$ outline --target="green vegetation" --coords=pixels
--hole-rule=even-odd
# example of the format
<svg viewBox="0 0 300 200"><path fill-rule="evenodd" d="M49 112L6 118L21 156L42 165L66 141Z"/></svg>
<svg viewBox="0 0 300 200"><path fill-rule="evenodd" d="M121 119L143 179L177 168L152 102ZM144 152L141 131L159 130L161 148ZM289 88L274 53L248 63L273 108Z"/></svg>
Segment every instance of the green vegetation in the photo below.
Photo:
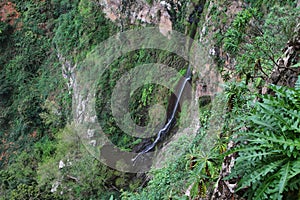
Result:
<svg viewBox="0 0 300 200"><path fill-rule="evenodd" d="M149 63L160 63L169 66L174 66L175 69L186 65L185 61L172 53L160 50L140 49L141 50L134 51L122 56L122 57L112 63L109 69L105 71L102 77L99 81L99 92L97 96L97 110L99 122L103 130L114 144L125 150L131 150L134 146L140 140L124 133L117 125L112 113L110 100L111 98L112 92L118 81L125 73L136 66ZM172 91L168 91L166 87L154 84L146 84L133 92L128 103L131 116L135 123L141 126L146 126L150 119L148 112L150 107L158 103L167 107L169 98ZM161 95L154 95L159 94Z"/></svg>
<svg viewBox="0 0 300 200"><path fill-rule="evenodd" d="M237 63L235 73L243 76L247 76L245 80L250 81L247 79L256 78L256 85L262 76L265 79L276 64L276 59L282 54L281 49L292 36L294 27L296 27L297 23L294 19L297 18L297 13L299 13L299 8L288 9L288 7L280 6L276 4L271 7L268 14L264 15L256 8L249 8L242 11L238 14L232 23L232 25L224 35L223 43L224 49L232 55L236 57Z"/></svg>
<svg viewBox="0 0 300 200"><path fill-rule="evenodd" d="M262 103L256 102L252 110L244 116L240 118L241 122L241 127L247 127L247 131L238 132L236 141L239 145L235 148L239 153L233 172L231 176L242 177L239 183L239 189L250 187L247 191L246 195L252 199L282 199L284 193L293 190L299 190L300 186L300 163L299 155L300 143L298 135L300 132L300 103L300 89L296 89L277 86L270 87L276 92L276 96L265 95Z"/></svg>
<svg viewBox="0 0 300 200"><path fill-rule="evenodd" d="M219 62L223 77L239 77L226 83L223 99L228 102L227 112L222 131L209 152L203 151L200 140L195 139L196 145L188 148L190 152L186 152L185 160L178 159L180 164L172 162L164 168L153 173L153 177L145 188L135 193L123 193L123 199L188 199L184 194L189 191L191 199L196 199L212 195L214 186L220 174L223 158L231 153L238 152L238 156L231 174L224 180L239 180L236 192L247 199L299 199L300 186L299 181L299 158L298 154L299 148L299 90L282 86L269 86L277 96L265 95L261 97L261 89L265 84L278 59L282 54L281 50L293 36L295 27L300 22L296 20L299 13L299 8L293 8L294 4L290 3L284 4L278 4L274 2L263 2L269 5L269 12L265 12L263 4L254 4L238 13L225 33L220 32L216 33L217 44L223 47L226 52L236 59L235 71L225 70L223 61ZM236 142L237 146L226 153L228 140ZM216 12L214 17L224 19L224 15ZM214 109L208 114L208 118L213 115ZM259 99L261 101L254 104L249 103ZM204 127L211 126L207 123L203 123ZM205 138L205 128L201 135ZM185 162L186 168L182 167Z"/></svg>
<svg viewBox="0 0 300 200"><path fill-rule="evenodd" d="M77 156L81 156L80 145L68 144L61 139L60 132L67 132L65 127L70 118L72 97L69 93L66 83L61 74L62 68L57 56L61 54L73 64L83 59L86 53L95 45L107 38L115 27L105 19L103 14L95 4L89 1L38 1L32 0L28 1L17 1L13 2L17 11L21 13L13 26L6 22L1 22L0 27L1 52L0 61L0 81L1 95L0 106L1 110L0 119L0 136L1 140L0 151L0 199L67 199L71 196L80 198L81 193L97 197L101 191L106 191L105 187L97 192L93 192L95 186L90 187L89 183L100 185L102 178L94 180L84 175L91 173L82 170L95 170L96 175L102 171L97 167L99 163L86 156L72 168L76 173L80 171L81 175L77 177L84 181L63 197L50 191L55 178L59 181L67 175L58 170L58 162L70 153L70 161L74 163L74 152L78 152ZM75 186L74 180L66 180L66 188ZM108 177L119 177L113 172ZM86 163L91 163L90 168L85 167ZM70 141L78 143L78 139Z"/></svg>
<svg viewBox="0 0 300 200"><path fill-rule="evenodd" d="M207 16L210 20L206 32L214 34L212 43L222 51L222 55L216 56L215 60L219 71L225 81L224 92L213 98L226 103L226 113L221 112L212 105L212 97L206 96L199 98L200 122L201 126L192 142L174 144L184 152L175 160L169 159L161 169L154 169L144 174L134 174L119 172L104 165L89 154L74 131L72 123L72 90L68 86L69 80L62 77L62 70L67 64L74 66L82 61L96 46L119 30L117 25L105 18L98 1L90 0L56 0L46 1L30 0L22 1L12 0L10 5L14 7L19 14L12 24L9 15L5 21L0 21L0 199L146 199L199 199L209 197L214 193L214 187L221 181L229 181L238 182L234 193L247 199L300 199L300 95L299 50L293 52L287 66L282 67L290 73L280 75L285 81L270 82L279 66L278 62L288 41L295 39L295 29L299 22L300 10L296 6L297 1L289 1L244 0L244 6L233 16L228 16L231 1L200 1L205 7L198 24L188 25L187 18L189 5L184 0L176 4L172 2L170 13L174 30L203 37L202 26ZM144 142L142 139L127 135L118 127L112 113L110 101L113 89L121 76L138 65L150 63L161 63L175 68L181 75L185 74L187 63L181 58L169 52L153 49L141 49L128 53L115 60L98 80L98 89L96 107L99 122L105 133L114 144L124 151L131 151ZM167 88L154 84L145 84L131 94L129 104L130 115L135 123L141 126L146 126L150 119L149 108L158 103L167 107L172 93ZM235 161L230 174L222 175L227 157L234 155ZM209 132L214 125L211 120L221 118L224 122L221 127L213 133ZM186 108L183 104L178 119L189 114ZM234 67L230 68L224 54L234 60ZM179 119L175 129L180 125L189 126L189 122ZM206 140L211 134L217 139L211 141ZM230 142L235 143L232 148L227 147ZM128 25L124 29L130 29L134 25ZM197 77L193 78L193 84L197 82ZM268 87L267 94L261 92ZM155 1L147 0L151 5Z"/></svg>

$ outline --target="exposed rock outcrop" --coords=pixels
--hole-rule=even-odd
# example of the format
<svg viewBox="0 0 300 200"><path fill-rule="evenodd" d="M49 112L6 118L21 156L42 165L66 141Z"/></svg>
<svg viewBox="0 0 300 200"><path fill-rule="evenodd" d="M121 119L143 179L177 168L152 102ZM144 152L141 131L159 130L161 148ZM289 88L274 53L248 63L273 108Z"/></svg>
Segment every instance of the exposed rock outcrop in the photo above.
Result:
<svg viewBox="0 0 300 200"><path fill-rule="evenodd" d="M0 3L0 15L1 19L0 20L3 22L7 22L11 25L14 25L17 18L18 20L20 13L16 10L15 6L17 6L13 3L8 1L9 2L3 1L5 2Z"/></svg>
<svg viewBox="0 0 300 200"><path fill-rule="evenodd" d="M264 94L269 93L271 92L269 88L266 87L270 84L279 85L289 86L290 87L294 87L300 73L300 67L294 68L292 66L299 62L300 58L299 56L300 52L300 24L298 24L294 32L295 33L293 38L289 41L288 42L285 48L283 49L283 53L282 57L277 60L276 65L270 76L267 81L266 86L263 88L262 93Z"/></svg>
<svg viewBox="0 0 300 200"><path fill-rule="evenodd" d="M116 23L123 28L125 24L126 25L139 25L139 24L144 26L148 24L153 24L158 25L160 30L163 35L167 36L172 30L172 25L171 18L167 10L170 9L170 4L165 1L153 1L152 6L144 0L131 1L113 0L99 0L97 3L103 7L103 11L109 19ZM178 3L177 0L173 2Z"/></svg>

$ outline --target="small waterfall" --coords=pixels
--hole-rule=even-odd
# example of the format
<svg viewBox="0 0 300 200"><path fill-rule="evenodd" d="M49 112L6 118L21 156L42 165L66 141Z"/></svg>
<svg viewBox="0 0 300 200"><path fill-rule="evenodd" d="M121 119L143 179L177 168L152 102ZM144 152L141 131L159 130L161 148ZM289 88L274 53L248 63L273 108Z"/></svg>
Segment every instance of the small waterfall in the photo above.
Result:
<svg viewBox="0 0 300 200"><path fill-rule="evenodd" d="M163 136L167 134L175 124L176 122L176 115L183 92L189 80L190 82L191 78L191 66L189 65L188 69L185 76L183 83L180 88L177 97L176 101L171 114L163 128L159 131L155 140L153 143L147 146L134 158L131 160L136 161L137 158L146 153L152 150L160 140Z"/></svg>

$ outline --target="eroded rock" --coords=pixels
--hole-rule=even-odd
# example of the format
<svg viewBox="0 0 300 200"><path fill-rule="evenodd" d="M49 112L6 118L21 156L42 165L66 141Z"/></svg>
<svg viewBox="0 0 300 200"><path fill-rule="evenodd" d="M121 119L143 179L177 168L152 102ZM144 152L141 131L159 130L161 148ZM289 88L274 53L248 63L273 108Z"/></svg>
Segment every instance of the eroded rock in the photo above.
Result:
<svg viewBox="0 0 300 200"><path fill-rule="evenodd" d="M127 2L119 0L101 0L97 2L103 8L103 12L105 13L107 18L116 23L120 26L127 25L140 25L144 26L148 24L158 25L160 30L163 35L168 36L172 29L172 22L169 14L167 9L171 9L171 5L165 1L154 1L152 5L149 5L146 1L142 0L138 0L133 2Z"/></svg>

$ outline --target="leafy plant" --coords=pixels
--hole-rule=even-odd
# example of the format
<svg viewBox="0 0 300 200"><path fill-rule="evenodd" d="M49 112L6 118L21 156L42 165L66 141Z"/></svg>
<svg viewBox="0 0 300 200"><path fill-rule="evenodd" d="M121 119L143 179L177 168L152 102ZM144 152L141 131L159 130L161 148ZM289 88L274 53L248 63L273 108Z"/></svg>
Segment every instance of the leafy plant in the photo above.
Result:
<svg viewBox="0 0 300 200"><path fill-rule="evenodd" d="M148 183L146 188L141 189L138 193L123 192L121 196L123 200L140 200L140 199L144 200L149 199L153 200L166 199L186 199L183 194L182 187L183 189L185 185L188 177L188 172L185 167L184 157L180 157L177 161L173 163L169 163L167 166L160 169L152 170L150 173L153 177Z"/></svg>
<svg viewBox="0 0 300 200"><path fill-rule="evenodd" d="M285 192L292 191L296 191L300 189L300 141L299 137L300 129L300 92L299 88L294 89L281 86L270 86L271 89L276 92L276 96L263 96L263 103L256 102L250 114L241 117L245 119L243 124L239 127L246 127L247 131L242 131L237 134L238 139L236 139L237 145L236 150L239 154L235 164L234 169L230 177L240 177L238 190L247 189L246 195L248 199L282 199Z"/></svg>
<svg viewBox="0 0 300 200"><path fill-rule="evenodd" d="M190 161L188 162L187 163L187 167L191 169L190 174L192 181L191 197L194 199L202 197L206 197L208 189L208 188L212 182L212 181L216 179L219 171L220 158L217 153L213 151L207 152L206 152L193 148L191 152L185 156Z"/></svg>
<svg viewBox="0 0 300 200"><path fill-rule="evenodd" d="M237 74L240 78L245 78L246 84L250 82L254 82L258 79L262 81L254 83L258 88L268 76L275 65L277 65L276 61L282 53L281 50L284 45L293 35L293 27L296 27L297 20L300 12L299 8L294 8L286 6L280 6L276 4L270 8L268 13L262 13L258 7L250 7L239 12L228 29L223 36L223 44L224 50L231 54L231 55L237 62L233 73Z"/></svg>
<svg viewBox="0 0 300 200"><path fill-rule="evenodd" d="M300 90L300 75L299 75L297 80L295 84L295 88L298 90Z"/></svg>

